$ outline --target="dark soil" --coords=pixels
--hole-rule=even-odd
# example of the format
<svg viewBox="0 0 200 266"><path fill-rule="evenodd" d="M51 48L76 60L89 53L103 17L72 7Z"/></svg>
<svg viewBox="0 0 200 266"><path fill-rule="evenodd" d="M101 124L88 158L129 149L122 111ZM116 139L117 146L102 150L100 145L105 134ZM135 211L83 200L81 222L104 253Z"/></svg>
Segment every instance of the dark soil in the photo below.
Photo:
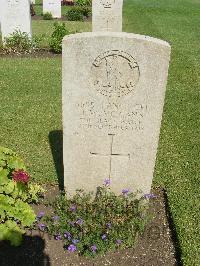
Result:
<svg viewBox="0 0 200 266"><path fill-rule="evenodd" d="M44 19L42 15L34 15L33 17L32 15L32 20L44 20ZM62 18L55 18L51 19L55 22L56 21L67 21L67 18L64 16L60 17Z"/></svg>
<svg viewBox="0 0 200 266"><path fill-rule="evenodd" d="M34 232L30 237L30 234L24 237L24 241L22 246L16 248L10 247L8 243L0 243L0 266L47 266L45 265L73 266L83 265L88 266L118 265L125 266L130 266L134 265L139 266L159 266L163 265L167 266L180 265L179 261L178 252L174 247L177 246L176 239L174 239L174 232L170 231L171 225L169 221L170 218L167 209L167 200L165 192L161 189L156 189L152 192L157 195L157 198L150 200L150 206L149 211L153 216L153 220L148 225L143 235L140 236L134 248L123 250L119 250L115 252L111 252L103 256L96 257L95 259L88 259L81 257L77 254L69 254L68 251L64 250L62 241L57 241L42 232ZM58 187L52 187L48 189L47 198L53 198L58 192ZM43 204L35 207L36 212L46 209Z"/></svg>
<svg viewBox="0 0 200 266"><path fill-rule="evenodd" d="M51 19L55 22L56 21L69 21L66 16L62 16L61 18L55 18ZM41 15L34 15L33 17L32 15L32 20L44 20L43 16ZM92 17L90 15L89 17L85 17L84 20L84 22L91 22L92 21Z"/></svg>

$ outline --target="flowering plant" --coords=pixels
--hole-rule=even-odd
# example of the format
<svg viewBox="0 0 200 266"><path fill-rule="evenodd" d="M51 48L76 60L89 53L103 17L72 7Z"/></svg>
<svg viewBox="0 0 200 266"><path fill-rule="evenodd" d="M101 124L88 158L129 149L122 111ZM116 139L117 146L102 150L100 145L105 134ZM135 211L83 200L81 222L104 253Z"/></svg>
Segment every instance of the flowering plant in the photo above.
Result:
<svg viewBox="0 0 200 266"><path fill-rule="evenodd" d="M13 171L12 176L14 181L24 183L24 184L28 183L28 182L30 178L29 174L25 171L20 169Z"/></svg>
<svg viewBox="0 0 200 266"><path fill-rule="evenodd" d="M30 177L26 170L24 163L17 155L17 154L6 148L0 147L0 240L9 240L12 245L17 246L21 243L24 231L24 227L32 225L35 220L35 216L34 212L31 207L27 202L31 202L35 198L37 202L37 192L43 190L40 187L28 184Z"/></svg>
<svg viewBox="0 0 200 266"><path fill-rule="evenodd" d="M51 205L55 211L55 214L57 218L55 222L54 216L41 216L40 221L45 227L45 231L54 236L54 240L63 240L65 249L69 252L77 252L81 255L88 256L94 256L97 254L103 254L109 250L113 250L121 248L125 248L133 246L139 233L142 233L145 225L149 217L146 214L147 205L144 197L138 198L137 193L133 193L128 189L123 189L120 195L115 195L110 189L110 180L106 179L103 186L98 191L94 198L93 193L86 193L82 190L78 190L74 197L70 199L63 195L58 196L54 202Z"/></svg>

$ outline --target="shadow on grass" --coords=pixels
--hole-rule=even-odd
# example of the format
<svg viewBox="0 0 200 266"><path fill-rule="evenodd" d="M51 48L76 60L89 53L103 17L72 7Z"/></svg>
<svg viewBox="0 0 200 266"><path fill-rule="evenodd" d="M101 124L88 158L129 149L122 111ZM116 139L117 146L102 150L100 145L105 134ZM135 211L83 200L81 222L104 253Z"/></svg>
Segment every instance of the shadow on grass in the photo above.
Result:
<svg viewBox="0 0 200 266"><path fill-rule="evenodd" d="M10 244L6 242L0 242L0 265L3 266L36 266L34 265L41 266L50 266L50 261L49 256L48 256L44 253L45 245L45 240L43 239L39 236L24 236L24 240L21 246L17 247L10 246Z"/></svg>
<svg viewBox="0 0 200 266"><path fill-rule="evenodd" d="M63 158L63 134L62 130L54 130L56 131L51 131L49 134L49 141L51 149L55 167L58 179L59 187L60 190L64 190L64 177Z"/></svg>
<svg viewBox="0 0 200 266"><path fill-rule="evenodd" d="M182 253L180 244L177 233L176 228L174 222L172 218L172 214L171 213L168 199L166 191L164 190L165 209L168 219L169 223L169 226L171 233L172 240L174 244L175 248L175 257L177 262L177 266L183 266L182 260L181 259Z"/></svg>

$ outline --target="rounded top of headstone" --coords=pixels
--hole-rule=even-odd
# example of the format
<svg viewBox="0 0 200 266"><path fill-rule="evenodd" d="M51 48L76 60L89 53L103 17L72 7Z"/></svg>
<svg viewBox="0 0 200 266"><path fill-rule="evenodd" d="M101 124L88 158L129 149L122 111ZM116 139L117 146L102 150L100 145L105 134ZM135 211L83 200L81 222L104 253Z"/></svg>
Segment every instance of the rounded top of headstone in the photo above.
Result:
<svg viewBox="0 0 200 266"><path fill-rule="evenodd" d="M135 33L117 32L106 32L101 31L103 32L86 32L73 34L67 35L63 38L63 42L67 41L70 39L89 38L96 38L100 37L101 38L105 37L108 38L108 37L113 38L128 38L133 39L133 38L139 41L147 41L152 43L152 44L165 46L170 48L171 47L169 43L165 41L152 37L144 35L134 34Z"/></svg>

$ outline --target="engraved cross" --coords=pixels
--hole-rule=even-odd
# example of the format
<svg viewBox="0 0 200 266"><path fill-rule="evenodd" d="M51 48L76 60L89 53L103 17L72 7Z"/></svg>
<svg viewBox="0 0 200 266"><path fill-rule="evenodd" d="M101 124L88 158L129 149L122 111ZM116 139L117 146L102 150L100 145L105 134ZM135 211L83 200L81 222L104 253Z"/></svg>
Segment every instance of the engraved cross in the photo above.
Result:
<svg viewBox="0 0 200 266"><path fill-rule="evenodd" d="M110 137L111 142L110 143L110 152L109 154L105 154L90 152L90 154L94 156L98 156L109 157L109 178L111 178L112 164L112 160L113 156L129 157L128 158L130 161L130 154L123 154L117 153L113 153L113 144L114 136L116 135L112 134L108 134Z"/></svg>

